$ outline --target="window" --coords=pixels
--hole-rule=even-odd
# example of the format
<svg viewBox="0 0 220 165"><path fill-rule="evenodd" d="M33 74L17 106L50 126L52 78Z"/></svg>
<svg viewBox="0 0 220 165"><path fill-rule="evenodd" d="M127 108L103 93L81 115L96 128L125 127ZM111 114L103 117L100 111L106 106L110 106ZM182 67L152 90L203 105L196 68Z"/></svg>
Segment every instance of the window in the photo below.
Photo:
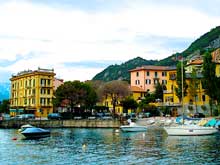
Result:
<svg viewBox="0 0 220 165"><path fill-rule="evenodd" d="M29 80L29 87L31 87L31 80Z"/></svg>
<svg viewBox="0 0 220 165"><path fill-rule="evenodd" d="M150 79L146 79L146 84L151 84L151 80Z"/></svg>
<svg viewBox="0 0 220 165"><path fill-rule="evenodd" d="M136 72L136 77L139 77L139 72Z"/></svg>
<svg viewBox="0 0 220 165"><path fill-rule="evenodd" d="M150 72L148 70L146 73L147 76L150 76Z"/></svg>
<svg viewBox="0 0 220 165"><path fill-rule="evenodd" d="M140 80L135 80L135 84L138 85L140 84Z"/></svg>
<svg viewBox="0 0 220 165"><path fill-rule="evenodd" d="M154 81L154 84L158 84L158 80L156 78Z"/></svg>
<svg viewBox="0 0 220 165"><path fill-rule="evenodd" d="M46 80L45 79L41 79L41 84L43 87L46 83Z"/></svg>
<svg viewBox="0 0 220 165"><path fill-rule="evenodd" d="M35 98L32 99L32 104L35 104Z"/></svg>
<svg viewBox="0 0 220 165"><path fill-rule="evenodd" d="M35 87L35 79L33 79L33 87Z"/></svg>
<svg viewBox="0 0 220 165"><path fill-rule="evenodd" d="M49 106L50 102L50 98L47 98L47 103Z"/></svg>
<svg viewBox="0 0 220 165"><path fill-rule="evenodd" d="M48 85L52 84L51 83L51 80L49 78L48 80Z"/></svg>
<svg viewBox="0 0 220 165"><path fill-rule="evenodd" d="M45 98L40 98L40 104L45 104Z"/></svg>
<svg viewBox="0 0 220 165"><path fill-rule="evenodd" d="M167 84L167 80L162 80L162 84L165 85Z"/></svg>
<svg viewBox="0 0 220 165"><path fill-rule="evenodd" d="M202 95L202 101L203 101L207 100L205 99L205 95Z"/></svg>
<svg viewBox="0 0 220 165"><path fill-rule="evenodd" d="M162 76L165 77L167 76L167 72L162 72Z"/></svg>
<svg viewBox="0 0 220 165"><path fill-rule="evenodd" d="M41 94L45 94L46 93L45 89L41 89Z"/></svg>
<svg viewBox="0 0 220 165"><path fill-rule="evenodd" d="M158 74L159 73L155 72L155 78L157 78Z"/></svg>

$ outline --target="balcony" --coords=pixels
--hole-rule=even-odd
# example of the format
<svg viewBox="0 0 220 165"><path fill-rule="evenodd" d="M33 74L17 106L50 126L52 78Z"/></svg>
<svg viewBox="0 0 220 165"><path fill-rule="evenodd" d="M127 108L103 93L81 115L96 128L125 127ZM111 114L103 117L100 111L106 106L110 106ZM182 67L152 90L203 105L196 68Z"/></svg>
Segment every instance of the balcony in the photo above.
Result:
<svg viewBox="0 0 220 165"><path fill-rule="evenodd" d="M170 75L169 78L169 80L176 80L176 75Z"/></svg>

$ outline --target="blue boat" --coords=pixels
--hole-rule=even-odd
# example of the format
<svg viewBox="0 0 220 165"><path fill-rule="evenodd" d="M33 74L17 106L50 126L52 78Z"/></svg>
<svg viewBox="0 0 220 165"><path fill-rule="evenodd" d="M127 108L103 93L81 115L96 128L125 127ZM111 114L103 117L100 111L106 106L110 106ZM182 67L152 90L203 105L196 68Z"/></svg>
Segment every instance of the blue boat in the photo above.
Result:
<svg viewBox="0 0 220 165"><path fill-rule="evenodd" d="M36 127L31 127L33 128L27 128L23 131L20 133L26 137L26 139L36 139L48 137L50 136L50 131L48 130Z"/></svg>

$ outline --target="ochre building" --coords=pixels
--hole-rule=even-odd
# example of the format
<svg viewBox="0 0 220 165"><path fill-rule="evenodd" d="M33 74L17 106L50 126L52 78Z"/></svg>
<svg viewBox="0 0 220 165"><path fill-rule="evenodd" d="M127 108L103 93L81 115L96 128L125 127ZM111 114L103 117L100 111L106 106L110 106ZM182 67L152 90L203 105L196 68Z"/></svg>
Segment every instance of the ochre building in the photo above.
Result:
<svg viewBox="0 0 220 165"><path fill-rule="evenodd" d="M12 75L12 78L10 79L11 83L10 105L10 115L14 116L20 114L33 114L37 117L47 117L48 114L53 112L53 106L52 101L54 94L54 89L53 91L54 85L54 78L55 74L53 69L44 69L38 68L38 70L33 70L35 71L29 70L20 72L16 75Z"/></svg>

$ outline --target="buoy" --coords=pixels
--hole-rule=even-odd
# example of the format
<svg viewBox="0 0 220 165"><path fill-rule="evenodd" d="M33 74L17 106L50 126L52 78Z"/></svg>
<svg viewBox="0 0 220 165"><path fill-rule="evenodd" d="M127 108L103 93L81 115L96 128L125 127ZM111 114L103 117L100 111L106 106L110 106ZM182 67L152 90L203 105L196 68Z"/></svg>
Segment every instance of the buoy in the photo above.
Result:
<svg viewBox="0 0 220 165"><path fill-rule="evenodd" d="M119 133L119 130L117 129L116 128L115 133Z"/></svg>
<svg viewBox="0 0 220 165"><path fill-rule="evenodd" d="M87 145L85 143L82 145L82 149L85 150L86 150Z"/></svg>
<svg viewBox="0 0 220 165"><path fill-rule="evenodd" d="M17 138L15 137L13 138L11 139L13 140L17 140Z"/></svg>

